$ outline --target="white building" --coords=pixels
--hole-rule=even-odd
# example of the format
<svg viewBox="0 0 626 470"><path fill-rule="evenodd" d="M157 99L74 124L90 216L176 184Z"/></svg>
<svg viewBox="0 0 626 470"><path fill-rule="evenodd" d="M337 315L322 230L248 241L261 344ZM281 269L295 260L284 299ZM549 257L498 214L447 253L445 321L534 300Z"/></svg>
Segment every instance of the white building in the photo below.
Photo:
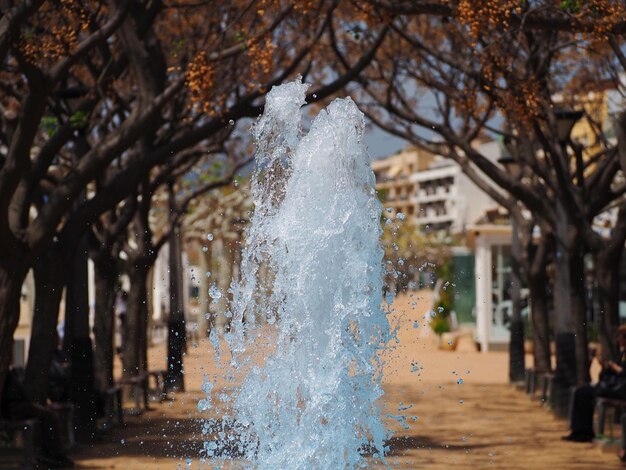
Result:
<svg viewBox="0 0 626 470"><path fill-rule="evenodd" d="M512 229L510 225L479 224L468 227L467 240L469 245L474 249L475 271L475 307L474 312L476 324L475 339L482 352L505 349L509 343L510 335L508 322L513 310L509 291L506 287L511 285L512 279L512 271L510 258Z"/></svg>
<svg viewBox="0 0 626 470"><path fill-rule="evenodd" d="M377 189L384 192L384 205L393 209L394 212L403 212L408 221L428 231L444 231L450 233L463 233L468 225L477 221L489 209L498 205L465 175L457 163L440 155L435 155L415 149L410 149L383 159L375 161L372 166L377 178ZM497 161L500 156L500 148L498 142L490 141L477 146L478 150L490 160Z"/></svg>

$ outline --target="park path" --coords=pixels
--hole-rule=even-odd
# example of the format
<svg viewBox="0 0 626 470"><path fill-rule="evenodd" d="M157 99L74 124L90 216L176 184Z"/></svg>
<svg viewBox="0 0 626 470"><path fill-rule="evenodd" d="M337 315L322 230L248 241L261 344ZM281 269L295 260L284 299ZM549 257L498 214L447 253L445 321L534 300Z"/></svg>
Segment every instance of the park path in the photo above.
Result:
<svg viewBox="0 0 626 470"><path fill-rule="evenodd" d="M567 432L567 423L556 419L536 401L531 401L521 392L507 384L507 354L499 352L481 354L472 350L470 341L466 340L456 352L439 351L428 329L413 327L414 321L422 322L430 302L425 292L420 298L402 299L395 303L397 310L393 315L400 320L398 348L386 353L384 375L385 413L398 414L397 408L411 406L403 413L407 415L408 431L398 426L391 442L390 464L395 468L454 469L565 469L623 469L614 453L603 453L591 444L574 444L561 441L559 437ZM128 417L126 427L110 430L100 441L89 447L77 448L72 455L80 468L93 470L104 469L122 470L208 468L213 466L199 464L198 453L201 443L199 413L196 404L203 395L200 390L203 374L214 372L214 357L205 341L191 346L185 359L187 392L178 395L174 401L153 404L154 409L140 417ZM165 366L165 345L150 350L152 368ZM242 468L237 463L226 463L220 468Z"/></svg>

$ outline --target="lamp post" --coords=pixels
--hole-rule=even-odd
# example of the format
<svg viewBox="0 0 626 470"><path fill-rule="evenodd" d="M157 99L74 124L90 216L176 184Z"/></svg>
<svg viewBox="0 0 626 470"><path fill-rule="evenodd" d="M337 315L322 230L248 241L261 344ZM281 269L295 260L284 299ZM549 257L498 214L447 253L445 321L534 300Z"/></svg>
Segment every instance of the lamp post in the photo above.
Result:
<svg viewBox="0 0 626 470"><path fill-rule="evenodd" d="M553 320L556 350L556 367L554 375L553 392L551 396L551 406L557 416L565 417L568 413L570 397L570 388L577 383L576 358L576 345L575 330L572 318L572 305L570 295L570 256L566 244L568 236L568 225L566 213L562 200L557 194L556 201L556 236L554 302ZM583 115L582 111L559 110L555 112L557 136L563 156L567 158L567 146L570 140L571 131L576 123Z"/></svg>
<svg viewBox="0 0 626 470"><path fill-rule="evenodd" d="M182 284L182 274L181 251L180 230L178 224L172 228L169 243L169 259L170 271L169 276L170 298L170 309L168 323L168 370L166 378L167 388L174 391L184 391L183 354L186 344L186 331L184 315ZM176 209L175 195L173 182L168 183L168 199L169 209L172 214Z"/></svg>
<svg viewBox="0 0 626 470"><path fill-rule="evenodd" d="M519 228L515 216L511 213L511 228L512 232L511 249L512 266L511 287L511 291L512 313L510 325L509 360L509 378L512 383L524 381L525 371L524 334L523 321L521 315L521 284L520 265L519 261L521 253L521 249L519 235ZM511 176L515 181L522 177L522 169L519 161L511 156L509 149L505 146L503 149L503 155L498 161Z"/></svg>

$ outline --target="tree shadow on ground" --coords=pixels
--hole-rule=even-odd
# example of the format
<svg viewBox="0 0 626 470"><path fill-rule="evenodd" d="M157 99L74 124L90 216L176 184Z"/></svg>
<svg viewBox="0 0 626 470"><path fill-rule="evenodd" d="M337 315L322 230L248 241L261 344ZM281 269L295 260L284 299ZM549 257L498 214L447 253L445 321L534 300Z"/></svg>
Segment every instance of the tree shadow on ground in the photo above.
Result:
<svg viewBox="0 0 626 470"><path fill-rule="evenodd" d="M111 457L127 457L150 456L156 460L164 458L183 459L188 457L197 458L203 445L202 427L201 420L195 417L183 418L166 416L167 411L163 410L149 412L137 417L127 417L124 425L115 427L100 433L97 439L92 442L79 444L71 453L72 458L76 459L79 464L81 460L104 459Z"/></svg>
<svg viewBox="0 0 626 470"><path fill-rule="evenodd" d="M394 436L385 442L389 449L386 456L398 456L403 454L410 450L428 449L429 450L460 451L464 452L468 450L492 447L499 445L498 443L480 444L471 444L467 443L457 444L450 444L439 441L426 436Z"/></svg>

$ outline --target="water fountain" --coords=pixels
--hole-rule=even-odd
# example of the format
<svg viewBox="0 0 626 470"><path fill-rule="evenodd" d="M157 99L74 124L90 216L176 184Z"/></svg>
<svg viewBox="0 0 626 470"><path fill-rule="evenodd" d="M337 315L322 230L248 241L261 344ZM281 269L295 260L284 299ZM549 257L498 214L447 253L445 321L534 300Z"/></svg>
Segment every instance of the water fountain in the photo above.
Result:
<svg viewBox="0 0 626 470"><path fill-rule="evenodd" d="M205 420L204 458L238 458L257 469L311 469L365 468L374 461L384 463L384 442L387 437L380 408L381 388L381 365L378 353L390 338L389 325L381 305L382 289L381 206L375 194L375 180L363 141L364 117L350 98L336 99L316 117L306 135L302 128L302 108L308 86L299 80L273 88L267 95L265 112L253 128L256 145L256 168L251 185L255 206L242 257L241 280L231 286L233 298L227 316L231 317L231 330L224 334L225 346L214 330L210 336L218 357L235 373L246 370L243 382L219 399L226 402L218 417ZM200 410L209 410L217 402L212 382L208 377L203 388L208 397L199 403ZM225 294L213 291L213 297Z"/></svg>

